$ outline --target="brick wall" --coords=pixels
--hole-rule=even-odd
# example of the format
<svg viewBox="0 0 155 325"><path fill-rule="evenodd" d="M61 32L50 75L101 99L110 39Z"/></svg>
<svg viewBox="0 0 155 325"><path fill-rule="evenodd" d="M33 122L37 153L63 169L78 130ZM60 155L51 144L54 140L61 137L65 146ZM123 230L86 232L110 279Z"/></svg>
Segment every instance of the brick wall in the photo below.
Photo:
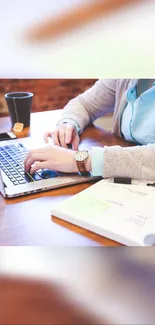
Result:
<svg viewBox="0 0 155 325"><path fill-rule="evenodd" d="M8 113L4 97L4 93L15 91L29 91L34 93L33 104L32 110L33 112L64 108L62 107L70 100L90 87L95 83L96 79L0 79L0 116L4 116L8 114Z"/></svg>

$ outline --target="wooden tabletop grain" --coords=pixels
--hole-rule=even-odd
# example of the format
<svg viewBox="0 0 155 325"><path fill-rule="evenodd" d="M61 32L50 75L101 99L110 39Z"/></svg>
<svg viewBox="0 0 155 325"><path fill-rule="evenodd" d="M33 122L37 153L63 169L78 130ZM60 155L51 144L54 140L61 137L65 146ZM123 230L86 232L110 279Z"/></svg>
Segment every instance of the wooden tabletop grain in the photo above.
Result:
<svg viewBox="0 0 155 325"><path fill-rule="evenodd" d="M21 198L9 199L4 199L0 193L0 246L12 246L16 245L27 246L57 245L86 246L106 245L111 246L118 246L119 244L115 242L65 222L55 218L51 218L50 210L53 204L57 204L62 200L69 197L90 186L93 183L86 183L81 184L30 195ZM93 125L89 125L85 130L81 138L80 149L89 149L93 145L115 145L128 146L131 144L113 135L108 131L104 130ZM31 116L31 125L30 129L26 129L17 137L23 137L30 136L38 138L38 147L39 145L39 138L43 136L44 131L48 131L53 129L61 114L61 110L53 111L34 113ZM1 132L6 132L11 129L11 125L9 116L4 118L0 118L0 128Z"/></svg>

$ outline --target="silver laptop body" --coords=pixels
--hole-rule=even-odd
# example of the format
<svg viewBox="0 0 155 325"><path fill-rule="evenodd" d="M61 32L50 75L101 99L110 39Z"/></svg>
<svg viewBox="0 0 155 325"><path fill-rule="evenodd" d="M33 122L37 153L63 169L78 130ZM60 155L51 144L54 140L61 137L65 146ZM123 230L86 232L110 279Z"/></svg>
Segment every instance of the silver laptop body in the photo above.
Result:
<svg viewBox="0 0 155 325"><path fill-rule="evenodd" d="M27 154L28 150L39 147L38 142L32 140L32 138L22 138L24 139L9 140L0 142L0 191L5 198L11 198L48 190L80 183L91 181L95 179L97 180L101 178L97 177L93 177L91 174L85 177L78 174L71 174L61 173L53 171L47 170L40 170L36 172L33 176L28 173L24 170L23 163L24 159Z"/></svg>

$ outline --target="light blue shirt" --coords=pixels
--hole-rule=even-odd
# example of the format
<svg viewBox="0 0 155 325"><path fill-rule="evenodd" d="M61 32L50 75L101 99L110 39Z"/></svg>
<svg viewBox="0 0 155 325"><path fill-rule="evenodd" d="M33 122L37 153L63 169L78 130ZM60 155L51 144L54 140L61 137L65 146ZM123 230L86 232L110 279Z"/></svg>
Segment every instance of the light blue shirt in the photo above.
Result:
<svg viewBox="0 0 155 325"><path fill-rule="evenodd" d="M133 112L133 104L137 97L137 93L136 88L135 86L133 89L128 90L127 97L127 103L125 108L122 114L121 121L121 132L126 140L135 142L135 141L132 137L132 135L130 129L130 125Z"/></svg>
<svg viewBox="0 0 155 325"><path fill-rule="evenodd" d="M135 86L128 90L127 95L127 103L122 114L120 123L121 127L121 132L125 139L132 142L137 143L137 142L134 138L131 132L131 125L133 113L134 105L135 100L141 95L141 92L139 95L137 92L137 86ZM101 176L103 175L104 165L104 148L100 147L96 148L92 148L92 174L95 176ZM145 90L149 88L148 85L148 80L143 79L141 83L142 97ZM151 101L151 97L155 95L152 92L152 96L151 94L149 94L149 98ZM155 88L155 83L153 83L153 84Z"/></svg>

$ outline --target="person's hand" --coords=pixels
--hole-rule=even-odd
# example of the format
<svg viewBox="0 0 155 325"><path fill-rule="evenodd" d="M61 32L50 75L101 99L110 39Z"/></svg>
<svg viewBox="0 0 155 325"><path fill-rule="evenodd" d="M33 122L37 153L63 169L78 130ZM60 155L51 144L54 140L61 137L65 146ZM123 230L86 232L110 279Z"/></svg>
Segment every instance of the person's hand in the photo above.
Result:
<svg viewBox="0 0 155 325"><path fill-rule="evenodd" d="M47 144L48 140L48 137L51 137L53 141L54 145L60 146L66 148L67 148L70 144L73 150L78 150L78 147L80 140L79 136L75 127L75 126L69 123L61 123L54 131L50 132L46 132L44 135L44 140Z"/></svg>
<svg viewBox="0 0 155 325"><path fill-rule="evenodd" d="M31 173L32 174L35 172L40 169L51 169L62 172L70 173L74 173L78 172L78 170L76 162L74 158L75 152L75 151L60 147L53 145L55 146L49 146L49 147L32 150L30 151L25 159L24 163L25 169Z"/></svg>

